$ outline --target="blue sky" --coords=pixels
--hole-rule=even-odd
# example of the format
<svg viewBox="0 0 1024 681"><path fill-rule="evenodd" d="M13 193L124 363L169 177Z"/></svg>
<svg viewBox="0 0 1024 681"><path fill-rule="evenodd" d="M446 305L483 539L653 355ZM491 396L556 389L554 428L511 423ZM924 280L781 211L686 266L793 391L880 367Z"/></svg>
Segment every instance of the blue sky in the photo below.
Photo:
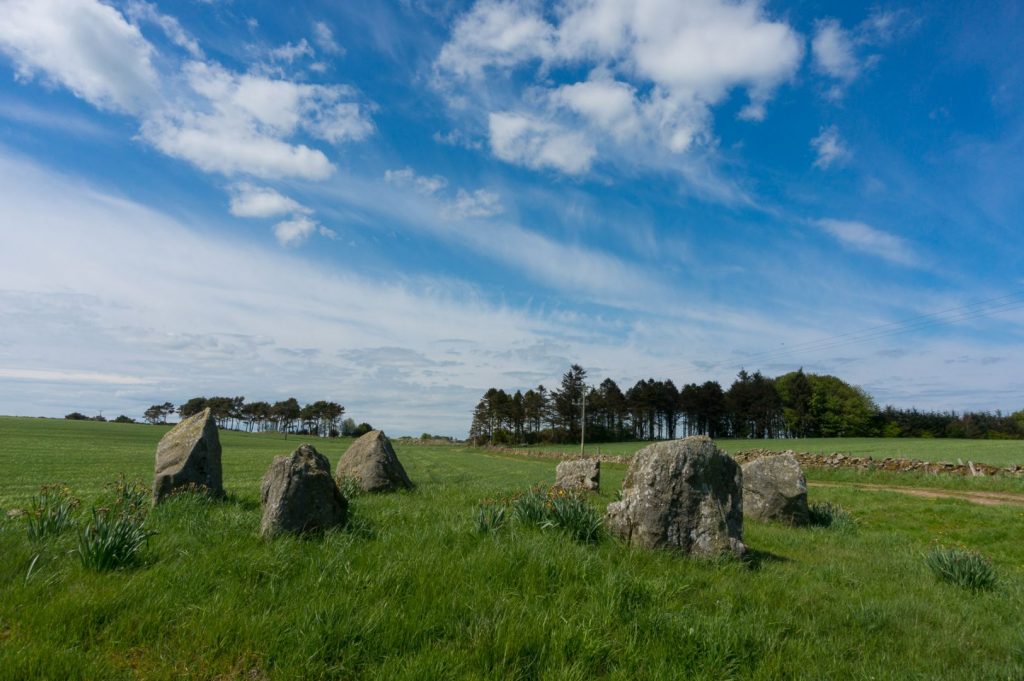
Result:
<svg viewBox="0 0 1024 681"><path fill-rule="evenodd" d="M796 368L836 374L867 389L880 403L929 408L1018 409L1024 406L1024 288L1021 275L1024 154L1023 14L1017 3L806 3L646 0L296 3L209 1L0 0L0 413L58 416L72 410L139 416L152 403L204 394L244 395L250 399L337 399L354 416L396 433L466 433L472 407L485 388L553 385L572 361L627 387L642 377L729 383L741 367L776 375Z"/></svg>

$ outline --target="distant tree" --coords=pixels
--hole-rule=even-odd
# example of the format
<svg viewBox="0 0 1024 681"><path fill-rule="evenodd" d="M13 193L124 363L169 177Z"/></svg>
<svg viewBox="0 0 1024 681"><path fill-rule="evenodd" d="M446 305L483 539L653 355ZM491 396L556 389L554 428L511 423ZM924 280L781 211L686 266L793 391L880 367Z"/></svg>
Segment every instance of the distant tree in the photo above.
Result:
<svg viewBox="0 0 1024 681"><path fill-rule="evenodd" d="M134 419L122 414L113 420L114 423L136 423L135 419Z"/></svg>
<svg viewBox="0 0 1024 681"><path fill-rule="evenodd" d="M560 388L553 396L553 404L558 427L565 433L568 442L578 442L580 435L580 418L586 386L585 384L586 372L583 367L574 363L562 377Z"/></svg>
<svg viewBox="0 0 1024 681"><path fill-rule="evenodd" d="M181 418L186 418L202 412L208 405L208 400L204 397L194 397L178 407L178 412Z"/></svg>
<svg viewBox="0 0 1024 681"><path fill-rule="evenodd" d="M355 430L353 434L354 436L359 437L373 430L373 426L368 423L364 422L358 425Z"/></svg>
<svg viewBox="0 0 1024 681"><path fill-rule="evenodd" d="M143 415L147 422L151 424L157 424L165 421L165 418L162 405L153 405L146 409Z"/></svg>
<svg viewBox="0 0 1024 681"><path fill-rule="evenodd" d="M91 420L91 418L79 412L75 411L68 414L64 416L65 419L70 420Z"/></svg>
<svg viewBox="0 0 1024 681"><path fill-rule="evenodd" d="M292 429L292 425L300 418L301 412L301 408L297 400L293 397L280 401L274 404L271 409L271 414L279 431L288 432Z"/></svg>
<svg viewBox="0 0 1024 681"><path fill-rule="evenodd" d="M357 428L357 424L355 422L352 418L347 418L342 422L341 431L341 436L353 436Z"/></svg>

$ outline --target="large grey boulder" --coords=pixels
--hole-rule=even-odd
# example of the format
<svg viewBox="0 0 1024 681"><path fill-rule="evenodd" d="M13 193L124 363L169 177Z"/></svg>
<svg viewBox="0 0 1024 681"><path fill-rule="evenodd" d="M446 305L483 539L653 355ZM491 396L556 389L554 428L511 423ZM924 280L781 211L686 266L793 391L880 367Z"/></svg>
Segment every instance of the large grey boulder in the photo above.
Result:
<svg viewBox="0 0 1024 681"><path fill-rule="evenodd" d="M556 466L556 479L555 486L567 490L599 491L600 478L600 460L593 458L562 461Z"/></svg>
<svg viewBox="0 0 1024 681"><path fill-rule="evenodd" d="M219 498L225 496L222 483L221 448L217 428L209 408L199 413L184 419L164 435L158 444L155 460L155 474L153 486L153 499L156 504L176 490L185 489L203 491L211 496Z"/></svg>
<svg viewBox="0 0 1024 681"><path fill-rule="evenodd" d="M281 533L303 533L323 530L343 524L346 520L348 504L332 476L329 461L311 445L302 444L288 456L275 457L264 477L261 486L261 499L263 510L260 533L269 538Z"/></svg>
<svg viewBox="0 0 1024 681"><path fill-rule="evenodd" d="M665 548L699 556L741 556L747 551L742 541L743 504L742 497L742 471L738 464L707 437L701 436L649 445L635 455L623 483L621 500L609 505L605 517L606 528L632 545L648 548Z"/></svg>
<svg viewBox="0 0 1024 681"><path fill-rule="evenodd" d="M373 430L358 438L348 449L339 460L336 471L338 478L350 478L357 481L362 490L369 492L377 492L390 491L401 488L411 489L414 486L406 473L389 440L382 430Z"/></svg>
<svg viewBox="0 0 1024 681"><path fill-rule="evenodd" d="M744 516L761 520L774 520L796 525L808 525L809 517L806 480L800 465L792 451L781 454L766 456L750 461L743 465Z"/></svg>

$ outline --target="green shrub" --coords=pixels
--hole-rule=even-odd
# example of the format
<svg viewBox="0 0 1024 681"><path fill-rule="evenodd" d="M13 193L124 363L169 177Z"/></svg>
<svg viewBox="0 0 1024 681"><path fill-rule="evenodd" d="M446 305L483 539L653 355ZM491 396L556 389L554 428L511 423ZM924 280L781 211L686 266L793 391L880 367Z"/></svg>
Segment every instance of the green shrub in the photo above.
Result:
<svg viewBox="0 0 1024 681"><path fill-rule="evenodd" d="M122 472L115 482L110 484L107 488L112 492L111 511L134 516L144 516L151 505L151 491L141 480L128 480Z"/></svg>
<svg viewBox="0 0 1024 681"><path fill-rule="evenodd" d="M531 489L514 497L511 502L511 515L515 521L523 524L541 526L547 519L547 512L548 494L543 488L533 487Z"/></svg>
<svg viewBox="0 0 1024 681"><path fill-rule="evenodd" d="M851 514L839 506L827 501L823 503L811 504L809 507L809 519L812 526L826 527L839 530L852 530L856 528L856 520Z"/></svg>
<svg viewBox="0 0 1024 681"><path fill-rule="evenodd" d="M92 520L79 533L78 553L84 567L98 571L114 570L130 566L136 563L143 548L154 533L146 529L142 517L105 508L92 510Z"/></svg>
<svg viewBox="0 0 1024 681"><path fill-rule="evenodd" d="M74 510L80 505L79 500L71 495L70 488L63 484L43 485L40 493L31 500L30 507L26 513L28 538L33 541L39 541L56 536L75 526Z"/></svg>
<svg viewBox="0 0 1024 681"><path fill-rule="evenodd" d="M978 553L970 550L935 546L925 557L925 562L938 579L965 588L973 590L983 590L993 588L996 582L996 575L994 567L989 559Z"/></svg>
<svg viewBox="0 0 1024 681"><path fill-rule="evenodd" d="M549 528L558 528L566 532L577 541L591 543L597 541L600 535L602 523L602 518L595 509L579 496L559 490L550 496L547 508L547 519L542 523L542 527Z"/></svg>
<svg viewBox="0 0 1024 681"><path fill-rule="evenodd" d="M507 517L507 511L505 506L497 502L485 501L479 504L475 512L474 520L477 532L484 534L496 532L500 530L505 524Z"/></svg>
<svg viewBox="0 0 1024 681"><path fill-rule="evenodd" d="M519 523L544 529L558 529L567 532L573 539L583 542L594 542L599 538L602 524L602 517L583 497L560 488L545 489L540 487L534 487L529 490L512 498L509 504L511 518Z"/></svg>

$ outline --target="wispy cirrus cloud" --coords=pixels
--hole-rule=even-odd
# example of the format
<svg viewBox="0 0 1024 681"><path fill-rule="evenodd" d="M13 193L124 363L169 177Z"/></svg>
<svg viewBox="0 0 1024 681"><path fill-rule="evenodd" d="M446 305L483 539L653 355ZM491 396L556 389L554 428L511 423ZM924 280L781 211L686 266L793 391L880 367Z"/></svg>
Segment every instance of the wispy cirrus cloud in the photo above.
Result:
<svg viewBox="0 0 1024 681"><path fill-rule="evenodd" d="M910 243L899 237L858 221L830 219L821 219L814 222L818 227L839 241L843 247L880 258L895 264L910 267L919 267L923 264L920 255Z"/></svg>

